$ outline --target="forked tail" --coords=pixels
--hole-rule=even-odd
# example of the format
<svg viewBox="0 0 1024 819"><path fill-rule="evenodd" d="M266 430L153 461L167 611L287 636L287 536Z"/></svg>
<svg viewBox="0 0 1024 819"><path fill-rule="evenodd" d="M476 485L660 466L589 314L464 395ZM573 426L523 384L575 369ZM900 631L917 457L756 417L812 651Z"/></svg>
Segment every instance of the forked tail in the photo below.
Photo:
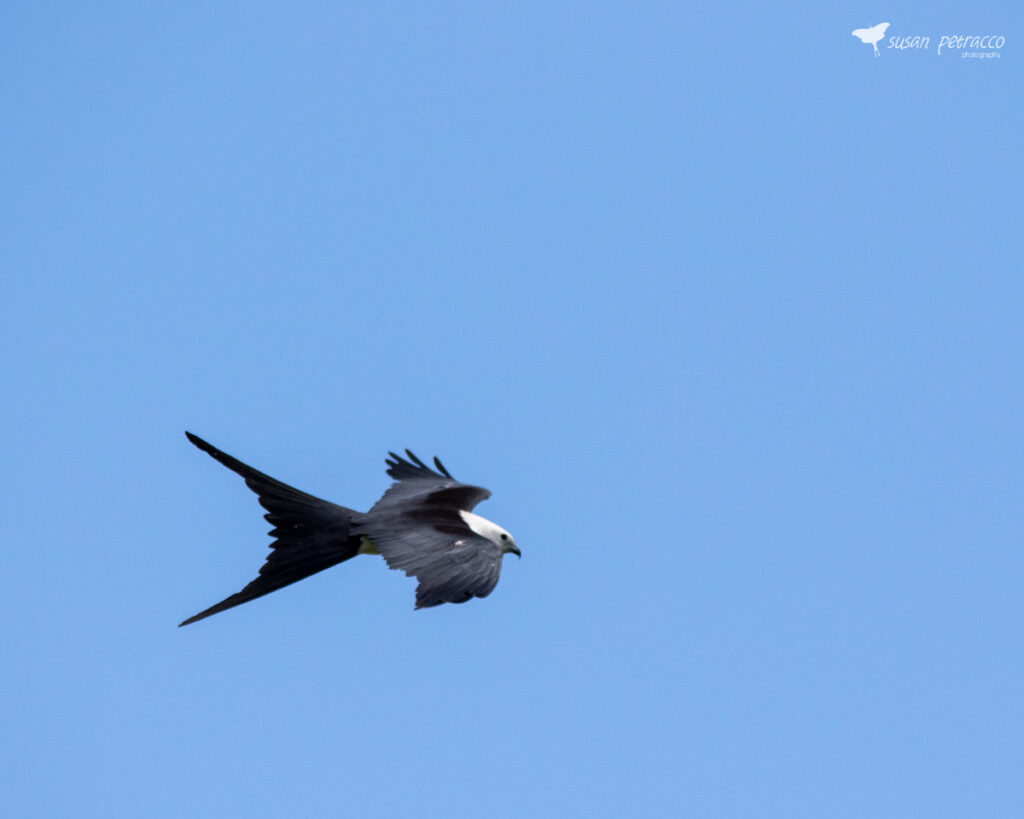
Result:
<svg viewBox="0 0 1024 819"><path fill-rule="evenodd" d="M183 626L267 594L350 558L359 553L360 537L350 535L353 510L322 500L275 480L219 450L192 433L186 432L189 441L228 468L243 477L248 487L257 494L260 503L267 511L264 517L273 526L269 534L276 539L271 545L272 551L259 571L259 576L237 593L182 622Z"/></svg>

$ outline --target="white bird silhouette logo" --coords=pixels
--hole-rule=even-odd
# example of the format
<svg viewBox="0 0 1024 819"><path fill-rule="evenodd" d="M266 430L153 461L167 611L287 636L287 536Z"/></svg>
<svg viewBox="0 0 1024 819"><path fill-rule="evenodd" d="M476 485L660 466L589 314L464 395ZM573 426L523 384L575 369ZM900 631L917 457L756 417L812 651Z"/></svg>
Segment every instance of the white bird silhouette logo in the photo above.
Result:
<svg viewBox="0 0 1024 819"><path fill-rule="evenodd" d="M856 36L865 44L871 44L874 49L875 56L880 56L877 44L884 36L886 31L890 24L889 22L883 22L870 28L853 30L852 36Z"/></svg>

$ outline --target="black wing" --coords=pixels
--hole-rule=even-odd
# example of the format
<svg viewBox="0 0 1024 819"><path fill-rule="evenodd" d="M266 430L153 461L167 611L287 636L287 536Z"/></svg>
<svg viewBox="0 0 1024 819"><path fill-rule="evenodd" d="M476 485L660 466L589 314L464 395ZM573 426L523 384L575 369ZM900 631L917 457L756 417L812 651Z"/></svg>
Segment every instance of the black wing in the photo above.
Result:
<svg viewBox="0 0 1024 819"><path fill-rule="evenodd" d="M441 515L390 513L376 515L371 513L357 522L356 529L367 536L382 555L390 568L404 571L407 576L416 576L419 581L416 594L416 609L448 603L462 603L474 597L486 597L496 585L500 575L502 552L498 545L474 533L462 522Z"/></svg>
<svg viewBox="0 0 1024 819"><path fill-rule="evenodd" d="M455 511L460 510L471 511L479 503L491 496L490 491L484 488L460 483L454 479L436 457L434 461L438 471L429 468L410 451L406 450L409 461L393 453L389 453L387 474L397 481L384 494L371 511L381 511L388 508L408 508L414 505L427 505L445 507Z"/></svg>
<svg viewBox="0 0 1024 819"><path fill-rule="evenodd" d="M398 569L418 578L416 609L448 603L462 603L474 597L486 597L499 581L502 553L499 546L473 532L459 514L460 510L468 511L491 495L487 489L456 482L436 457L434 471L406 449L408 460L389 452L388 474L397 480L367 514L354 520L354 530L368 537L392 569Z"/></svg>

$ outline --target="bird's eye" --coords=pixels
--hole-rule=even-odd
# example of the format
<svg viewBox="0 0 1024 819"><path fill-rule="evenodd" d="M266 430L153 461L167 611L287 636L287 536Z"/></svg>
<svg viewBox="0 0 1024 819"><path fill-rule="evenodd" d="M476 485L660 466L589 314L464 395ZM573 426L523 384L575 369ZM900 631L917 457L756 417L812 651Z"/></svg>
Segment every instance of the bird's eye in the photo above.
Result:
<svg viewBox="0 0 1024 819"><path fill-rule="evenodd" d="M500 536L502 540L508 540L508 536L506 533L502 533Z"/></svg>

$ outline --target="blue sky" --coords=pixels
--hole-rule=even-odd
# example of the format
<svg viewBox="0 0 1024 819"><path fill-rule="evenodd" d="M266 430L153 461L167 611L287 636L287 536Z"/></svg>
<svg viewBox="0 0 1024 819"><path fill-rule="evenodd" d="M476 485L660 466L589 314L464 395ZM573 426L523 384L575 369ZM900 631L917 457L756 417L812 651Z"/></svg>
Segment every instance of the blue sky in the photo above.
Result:
<svg viewBox="0 0 1024 819"><path fill-rule="evenodd" d="M728 9L716 3L152 4L91 2L8 5L0 32L0 353L6 543L0 768L6 809L19 816L1020 816L1024 669L1022 212L1021 10L1003 3L778 4ZM183 630L175 624L252 580L269 543L257 503L241 481L186 443L186 427L260 469L315 494L364 510L385 490L384 453L407 446L495 493L478 511L513 531L523 551L487 600L413 612L414 582L365 557ZM893 34L931 35L931 50L873 53L849 32L887 20ZM934 48L944 33L1005 35L1000 59L972 60Z"/></svg>

